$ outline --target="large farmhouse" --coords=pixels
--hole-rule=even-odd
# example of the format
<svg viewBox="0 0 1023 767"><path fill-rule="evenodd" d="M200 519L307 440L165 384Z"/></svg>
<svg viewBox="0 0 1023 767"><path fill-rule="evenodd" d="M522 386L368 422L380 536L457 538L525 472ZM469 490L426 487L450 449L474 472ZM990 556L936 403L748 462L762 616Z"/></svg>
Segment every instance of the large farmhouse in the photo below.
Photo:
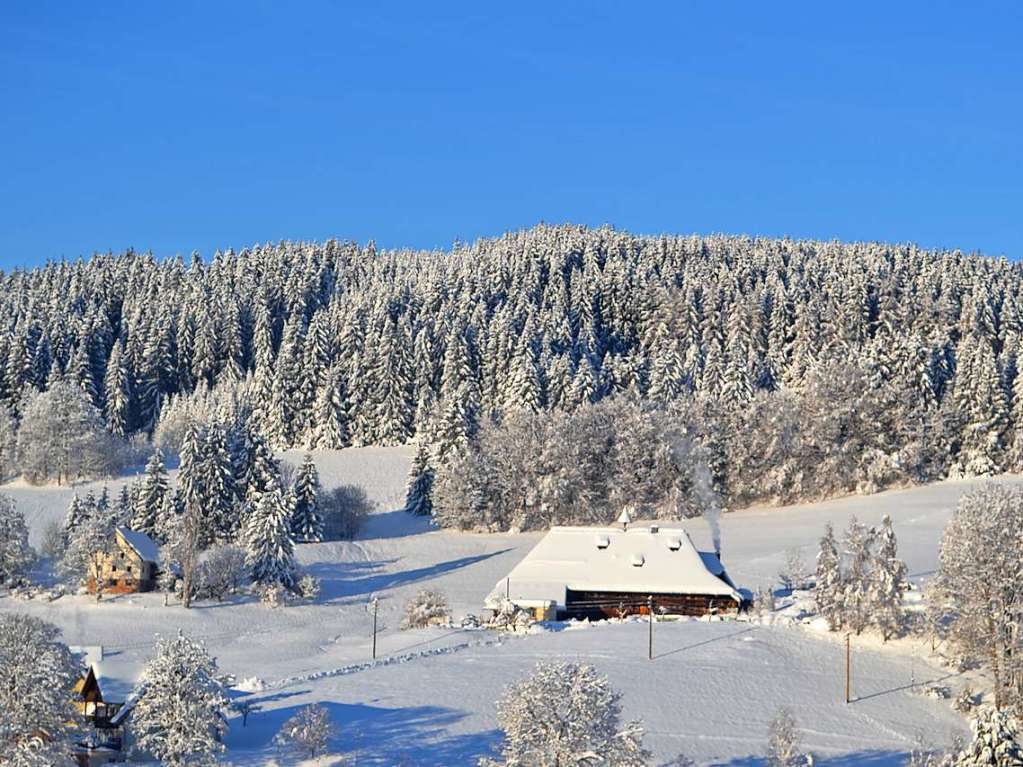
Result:
<svg viewBox="0 0 1023 767"><path fill-rule="evenodd" d="M120 526L114 530L115 541L109 552L97 552L91 565L87 586L90 592L96 593L98 580L101 591L115 593L129 593L149 591L154 588L159 556L159 547L147 534Z"/></svg>
<svg viewBox="0 0 1023 767"><path fill-rule="evenodd" d="M687 532L681 528L662 528L655 524L642 526L620 527L554 527L505 578L501 580L487 598L485 606L496 611L506 600L544 616L602 618L647 612L649 603L657 613L689 615L736 612L742 603L742 598L729 578L716 554L697 551Z"/></svg>

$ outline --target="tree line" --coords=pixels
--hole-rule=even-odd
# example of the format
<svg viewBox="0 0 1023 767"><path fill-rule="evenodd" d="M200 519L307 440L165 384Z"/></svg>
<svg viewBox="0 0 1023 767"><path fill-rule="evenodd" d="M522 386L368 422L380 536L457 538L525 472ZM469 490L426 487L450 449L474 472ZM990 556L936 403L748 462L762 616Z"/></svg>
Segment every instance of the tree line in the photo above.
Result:
<svg viewBox="0 0 1023 767"><path fill-rule="evenodd" d="M1017 374L1023 322L1020 267L1005 261L905 245L857 244L736 237L635 236L606 227L540 226L439 251L379 250L372 244L284 242L216 253L208 263L199 258L159 261L145 253L108 254L0 275L0 400L15 431L32 423L31 397L63 380L82 391L114 437L152 436L188 411L220 406L243 391L253 424L273 448L403 444L417 437L445 453L484 424L517 412L567 412L621 394L685 412L727 506L757 501L791 501L955 474L982 474L1023 467L1023 376Z"/></svg>

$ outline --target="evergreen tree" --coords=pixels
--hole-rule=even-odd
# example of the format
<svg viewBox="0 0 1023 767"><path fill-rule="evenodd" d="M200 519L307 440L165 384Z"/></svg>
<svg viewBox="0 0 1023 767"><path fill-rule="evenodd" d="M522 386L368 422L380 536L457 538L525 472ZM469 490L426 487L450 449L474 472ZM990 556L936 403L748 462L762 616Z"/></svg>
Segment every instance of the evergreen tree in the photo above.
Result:
<svg viewBox="0 0 1023 767"><path fill-rule="evenodd" d="M824 536L820 539L820 548L817 558L815 587L814 591L816 607L819 614L827 620L830 630L836 630L841 627L843 620L842 602L844 586L837 545L832 525L827 523Z"/></svg>
<svg viewBox="0 0 1023 767"><path fill-rule="evenodd" d="M954 759L953 767L1023 767L1023 751L1017 739L1018 730L1009 714L994 707L990 707L981 711L970 725L974 736L969 746Z"/></svg>
<svg viewBox="0 0 1023 767"><path fill-rule="evenodd" d="M292 511L282 491L274 490L261 495L255 507L248 516L245 532L245 541L247 553L247 563L254 582L266 586L279 585L289 589L294 587L296 578L290 522Z"/></svg>
<svg viewBox="0 0 1023 767"><path fill-rule="evenodd" d="M870 598L870 589L874 559L873 547L876 541L876 531L859 522L855 516L851 519L845 534L843 543L848 564L841 600L842 623L859 635L870 622L872 606Z"/></svg>
<svg viewBox="0 0 1023 767"><path fill-rule="evenodd" d="M320 490L318 472L311 456L307 454L296 476L294 491L294 508L291 524L292 538L299 542L317 542L323 540L323 521L317 509L317 502Z"/></svg>
<svg viewBox="0 0 1023 767"><path fill-rule="evenodd" d="M872 621L880 630L885 641L897 632L903 624L903 613L902 600L906 587L906 564L898 558L897 542L890 516L884 515L878 537L878 548L875 558L875 564L870 576L869 601L871 605Z"/></svg>
<svg viewBox="0 0 1023 767"><path fill-rule="evenodd" d="M179 633L174 639L158 638L154 658L147 663L141 678L138 700L133 711L133 728L140 749L153 755L163 764L175 767L216 765L224 748L221 741L226 728L225 714L229 702L219 676L217 664L201 644Z"/></svg>
<svg viewBox="0 0 1023 767"><path fill-rule="evenodd" d="M147 463L135 502L131 525L132 529L154 536L158 535L158 521L164 505L164 500L169 492L168 476L164 466L162 450L157 449Z"/></svg>
<svg viewBox="0 0 1023 767"><path fill-rule="evenodd" d="M430 464L430 451L425 442L419 441L410 470L404 510L409 513L422 516L428 516L432 514L433 503L432 498L432 490L435 474Z"/></svg>

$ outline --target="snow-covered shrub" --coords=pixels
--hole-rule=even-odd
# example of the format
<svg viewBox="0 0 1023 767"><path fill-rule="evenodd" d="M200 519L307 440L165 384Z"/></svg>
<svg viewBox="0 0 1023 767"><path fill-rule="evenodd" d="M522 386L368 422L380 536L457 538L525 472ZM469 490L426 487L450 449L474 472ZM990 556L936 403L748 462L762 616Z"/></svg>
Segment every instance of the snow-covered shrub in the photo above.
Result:
<svg viewBox="0 0 1023 767"><path fill-rule="evenodd" d="M217 765L217 757L224 749L221 739L226 729L225 713L229 704L215 661L207 652L202 644L179 633L175 638L158 638L154 656L146 665L139 683L140 696L132 715L133 727L138 747L168 765Z"/></svg>
<svg viewBox="0 0 1023 767"><path fill-rule="evenodd" d="M267 585L261 585L257 587L257 593L261 603L269 607L274 608L285 606L288 600L288 591L280 584L274 583Z"/></svg>
<svg viewBox="0 0 1023 767"><path fill-rule="evenodd" d="M941 685L931 685L920 689L919 694L925 697L937 700L946 700L952 698L952 692L949 687Z"/></svg>
<svg viewBox="0 0 1023 767"><path fill-rule="evenodd" d="M442 593L427 589L420 591L406 603L404 616L401 625L401 629L406 630L446 624L450 619L450 611L445 597Z"/></svg>
<svg viewBox="0 0 1023 767"><path fill-rule="evenodd" d="M79 667L65 645L59 641L60 631L54 626L37 618L14 612L0 612L0 667L3 671L4 683L0 685L0 709L3 713L3 723L0 727L0 753L8 764L24 767L51 767L67 760L73 723L78 719L72 703L72 687L79 675Z"/></svg>
<svg viewBox="0 0 1023 767"><path fill-rule="evenodd" d="M770 587L759 587L754 595L752 607L753 616L761 620L773 613L776 607L774 592Z"/></svg>
<svg viewBox="0 0 1023 767"><path fill-rule="evenodd" d="M526 631L534 621L532 613L517 606L511 600L503 599L499 607L485 625L488 629L522 632Z"/></svg>
<svg viewBox="0 0 1023 767"><path fill-rule="evenodd" d="M476 615L471 613L464 616L459 623L459 627L466 629L476 629L481 627L481 623L480 618Z"/></svg>
<svg viewBox="0 0 1023 767"><path fill-rule="evenodd" d="M246 552L240 547L228 544L215 547L208 551L197 567L195 577L197 597L213 598L221 602L226 595L237 593L247 579Z"/></svg>
<svg viewBox="0 0 1023 767"><path fill-rule="evenodd" d="M63 555L65 543L64 534L64 525L58 520L52 520L44 526L41 537L40 548L40 555L55 561L59 560Z"/></svg>
<svg viewBox="0 0 1023 767"><path fill-rule="evenodd" d="M623 767L644 767L650 755L642 746L643 730L639 722L621 723L621 696L595 668L586 664L541 662L533 668L526 679L508 688L498 703L497 718L504 735L500 764L486 759L480 764L527 765L579 765L584 754L591 763Z"/></svg>
<svg viewBox="0 0 1023 767"><path fill-rule="evenodd" d="M812 571L807 565L804 558L802 548L798 547L792 547L786 550L784 565L779 572L779 579L783 588L790 591L807 588L812 581Z"/></svg>
<svg viewBox="0 0 1023 767"><path fill-rule="evenodd" d="M278 745L291 748L310 758L314 758L326 750L329 742L336 732L336 728L327 709L318 704L311 704L301 709L284 723L275 737L275 741Z"/></svg>
<svg viewBox="0 0 1023 767"><path fill-rule="evenodd" d="M323 541L352 540L360 529L366 518L374 510L374 504L369 499L364 488L356 485L343 485L328 491L322 491L318 497L316 507L323 524Z"/></svg>
<svg viewBox="0 0 1023 767"><path fill-rule="evenodd" d="M321 580L309 574L305 574L299 580L297 586L298 593L301 598L310 601L315 601L319 596L321 592Z"/></svg>
<svg viewBox="0 0 1023 767"><path fill-rule="evenodd" d="M980 697L973 691L971 687L966 686L955 696L952 705L955 710L964 714L969 714L979 705Z"/></svg>
<svg viewBox="0 0 1023 767"><path fill-rule="evenodd" d="M781 708L772 721L769 728L767 762L768 767L811 767L814 763L812 756L800 752L800 740L795 719L790 711L786 708Z"/></svg>

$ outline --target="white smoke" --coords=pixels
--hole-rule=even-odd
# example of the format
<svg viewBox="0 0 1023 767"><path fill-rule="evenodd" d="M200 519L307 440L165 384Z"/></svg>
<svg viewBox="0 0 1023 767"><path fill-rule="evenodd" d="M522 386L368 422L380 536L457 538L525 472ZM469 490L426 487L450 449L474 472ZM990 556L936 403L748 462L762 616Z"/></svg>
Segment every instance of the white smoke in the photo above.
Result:
<svg viewBox="0 0 1023 767"><path fill-rule="evenodd" d="M714 488L711 474L706 462L695 455L692 467L693 492L702 516L706 521L710 529L714 550L719 556L721 551L721 536L720 523L721 507L720 496Z"/></svg>

